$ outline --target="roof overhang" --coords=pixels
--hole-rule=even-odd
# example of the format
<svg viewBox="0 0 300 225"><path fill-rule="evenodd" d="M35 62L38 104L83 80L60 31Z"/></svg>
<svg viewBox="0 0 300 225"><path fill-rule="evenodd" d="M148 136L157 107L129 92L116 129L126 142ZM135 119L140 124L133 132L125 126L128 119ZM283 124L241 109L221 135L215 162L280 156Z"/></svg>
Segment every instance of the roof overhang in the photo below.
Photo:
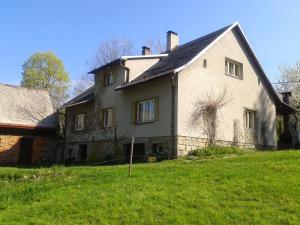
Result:
<svg viewBox="0 0 300 225"><path fill-rule="evenodd" d="M14 124L4 123L0 123L0 134L7 135L24 135L43 136L52 137L56 136L56 127L52 127L35 125Z"/></svg>

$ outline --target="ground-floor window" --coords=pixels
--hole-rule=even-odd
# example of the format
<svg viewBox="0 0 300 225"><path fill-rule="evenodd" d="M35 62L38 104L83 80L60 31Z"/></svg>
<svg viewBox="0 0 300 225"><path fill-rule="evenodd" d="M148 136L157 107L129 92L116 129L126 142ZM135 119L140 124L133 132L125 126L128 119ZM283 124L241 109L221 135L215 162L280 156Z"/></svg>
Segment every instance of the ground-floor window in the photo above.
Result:
<svg viewBox="0 0 300 225"><path fill-rule="evenodd" d="M253 110L245 109L245 128L253 130L256 128L256 120L255 115L256 117L256 112Z"/></svg>

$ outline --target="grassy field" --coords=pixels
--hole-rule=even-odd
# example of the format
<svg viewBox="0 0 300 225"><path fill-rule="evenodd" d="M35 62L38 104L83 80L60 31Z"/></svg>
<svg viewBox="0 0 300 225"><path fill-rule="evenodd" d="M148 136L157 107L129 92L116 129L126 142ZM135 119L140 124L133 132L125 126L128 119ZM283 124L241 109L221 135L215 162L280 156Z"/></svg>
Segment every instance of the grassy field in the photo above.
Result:
<svg viewBox="0 0 300 225"><path fill-rule="evenodd" d="M280 151L276 152L259 152L221 158L193 160L182 159L152 164L136 164L133 168L133 175L129 178L127 165L117 166L104 166L56 167L40 169L0 168L0 224L111 224L115 225L126 224L226 224L300 224L300 151Z"/></svg>

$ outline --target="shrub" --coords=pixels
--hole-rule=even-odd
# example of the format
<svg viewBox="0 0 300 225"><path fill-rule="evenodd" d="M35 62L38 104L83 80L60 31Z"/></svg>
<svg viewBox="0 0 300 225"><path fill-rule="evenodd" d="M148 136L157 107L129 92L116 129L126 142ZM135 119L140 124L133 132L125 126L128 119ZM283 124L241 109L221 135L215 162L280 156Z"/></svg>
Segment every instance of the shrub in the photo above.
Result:
<svg viewBox="0 0 300 225"><path fill-rule="evenodd" d="M204 157L217 156L232 154L241 154L245 153L246 150L245 149L241 149L237 147L230 146L230 147L213 146L210 146L199 149L193 150L188 153L188 156Z"/></svg>

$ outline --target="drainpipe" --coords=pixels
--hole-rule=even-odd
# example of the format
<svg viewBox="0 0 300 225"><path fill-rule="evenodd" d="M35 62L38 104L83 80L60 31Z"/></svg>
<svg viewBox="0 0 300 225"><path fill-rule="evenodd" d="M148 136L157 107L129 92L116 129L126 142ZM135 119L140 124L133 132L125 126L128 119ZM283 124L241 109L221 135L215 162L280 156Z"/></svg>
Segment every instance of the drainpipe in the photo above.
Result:
<svg viewBox="0 0 300 225"><path fill-rule="evenodd" d="M175 147L175 77L176 73L173 73L171 77L171 148L173 151L174 156L172 157L177 158L177 149Z"/></svg>

